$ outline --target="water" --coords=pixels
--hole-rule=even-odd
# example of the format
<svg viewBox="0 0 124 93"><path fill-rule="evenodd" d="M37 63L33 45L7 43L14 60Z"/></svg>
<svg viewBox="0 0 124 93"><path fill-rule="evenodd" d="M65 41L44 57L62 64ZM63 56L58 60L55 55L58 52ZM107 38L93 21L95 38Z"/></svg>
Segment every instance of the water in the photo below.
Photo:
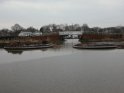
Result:
<svg viewBox="0 0 124 93"><path fill-rule="evenodd" d="M53 49L54 48L42 49L33 50L21 51L17 50L19 51L9 51L2 49L0 51L0 60L1 58L0 64L4 63L8 63L17 62L30 60L35 59L44 58L56 56L66 55L75 53L79 51L80 50L73 49L72 46L77 43L78 43L78 39L69 39L71 40L66 40L64 43L57 47Z"/></svg>
<svg viewBox="0 0 124 93"><path fill-rule="evenodd" d="M72 46L73 44L77 43L77 40L68 40L59 48L43 50L28 51L24 51L20 54L21 53L17 54L8 53L7 51L3 50L0 51L0 93L124 93L124 61L124 50L119 49L109 50L83 50L73 49Z"/></svg>

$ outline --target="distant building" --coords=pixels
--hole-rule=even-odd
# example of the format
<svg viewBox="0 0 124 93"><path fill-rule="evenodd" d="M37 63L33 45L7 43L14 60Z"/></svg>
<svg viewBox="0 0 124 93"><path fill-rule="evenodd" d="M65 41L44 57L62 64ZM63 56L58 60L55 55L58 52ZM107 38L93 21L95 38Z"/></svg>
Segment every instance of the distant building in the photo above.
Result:
<svg viewBox="0 0 124 93"><path fill-rule="evenodd" d="M62 31L64 32L59 32L59 35L82 35L83 31Z"/></svg>
<svg viewBox="0 0 124 93"><path fill-rule="evenodd" d="M24 31L20 32L21 33L17 36L41 36L42 34L42 32L25 32Z"/></svg>
<svg viewBox="0 0 124 93"><path fill-rule="evenodd" d="M82 35L83 32L81 31L61 31L63 32L59 32L59 35L64 37L65 38L77 38Z"/></svg>
<svg viewBox="0 0 124 93"><path fill-rule="evenodd" d="M35 32L34 31L33 36L41 36L42 34L42 32Z"/></svg>

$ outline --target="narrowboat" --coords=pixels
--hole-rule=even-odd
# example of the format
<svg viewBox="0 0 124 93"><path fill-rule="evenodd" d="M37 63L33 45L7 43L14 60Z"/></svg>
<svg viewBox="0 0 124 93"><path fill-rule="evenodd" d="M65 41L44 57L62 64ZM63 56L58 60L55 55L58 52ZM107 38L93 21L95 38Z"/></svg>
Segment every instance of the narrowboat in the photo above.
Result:
<svg viewBox="0 0 124 93"><path fill-rule="evenodd" d="M73 48L82 49L113 49L117 48L117 46L112 44L77 44L73 46Z"/></svg>
<svg viewBox="0 0 124 93"><path fill-rule="evenodd" d="M14 46L5 46L4 49L15 50L24 50L27 49L25 50L30 49L36 49L49 48L53 47L53 45L51 44L37 44L39 45L35 44L30 44L32 45L28 45Z"/></svg>

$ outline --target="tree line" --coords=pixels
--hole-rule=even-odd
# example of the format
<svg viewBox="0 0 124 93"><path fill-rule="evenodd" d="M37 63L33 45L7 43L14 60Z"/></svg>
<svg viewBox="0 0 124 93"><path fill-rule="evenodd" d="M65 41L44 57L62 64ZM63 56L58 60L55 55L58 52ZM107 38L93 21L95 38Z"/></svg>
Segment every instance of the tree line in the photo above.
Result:
<svg viewBox="0 0 124 93"><path fill-rule="evenodd" d="M67 25L69 24L61 24L59 25L55 24L51 24L43 26L39 29L37 29L31 26L32 27L25 28L19 25L20 24L16 24L12 26L11 29L12 30L5 28L0 30L0 37L13 36L18 36L18 35L21 31L32 32L36 32L49 33L53 32L66 31L84 31L84 33L111 33L120 34L124 34L124 26L110 27L105 28L97 27L92 27L92 28L90 27L86 24L81 25L77 24Z"/></svg>

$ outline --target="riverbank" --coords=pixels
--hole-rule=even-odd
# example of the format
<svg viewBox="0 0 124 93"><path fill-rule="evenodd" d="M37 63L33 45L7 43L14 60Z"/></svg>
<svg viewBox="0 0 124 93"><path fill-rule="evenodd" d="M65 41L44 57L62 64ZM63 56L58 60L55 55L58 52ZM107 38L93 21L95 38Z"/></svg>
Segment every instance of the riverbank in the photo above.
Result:
<svg viewBox="0 0 124 93"><path fill-rule="evenodd" d="M45 42L56 44L59 44L61 42L61 38L58 33L52 33L52 34L37 36L24 36L10 37L5 37L0 39L0 46L1 48L5 46L15 46L24 45L37 44L41 44Z"/></svg>

